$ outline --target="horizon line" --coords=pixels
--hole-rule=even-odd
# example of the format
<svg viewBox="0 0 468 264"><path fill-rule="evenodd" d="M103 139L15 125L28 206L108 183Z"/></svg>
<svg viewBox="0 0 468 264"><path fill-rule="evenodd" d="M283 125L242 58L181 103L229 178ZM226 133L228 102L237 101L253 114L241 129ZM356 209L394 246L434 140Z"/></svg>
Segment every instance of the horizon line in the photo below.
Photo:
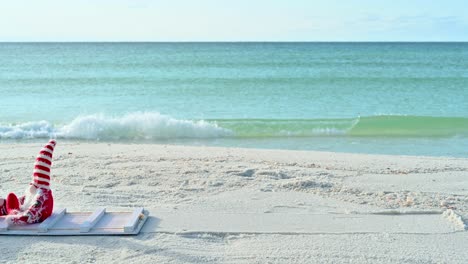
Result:
<svg viewBox="0 0 468 264"><path fill-rule="evenodd" d="M11 40L13 41L6 40L8 41L0 41L0 43L66 43L468 43L468 40L437 41L421 40L413 40L395 41L391 40L379 41L371 41L373 40L365 41L348 41L344 40L334 41L325 40L313 41L286 40L285 41L275 40L243 40L221 41L202 40L198 41L185 40L181 41L157 41L145 40L141 41L115 40L108 40L103 41L97 40L90 40L62 41L64 40L40 41L35 40L27 41L19 41Z"/></svg>

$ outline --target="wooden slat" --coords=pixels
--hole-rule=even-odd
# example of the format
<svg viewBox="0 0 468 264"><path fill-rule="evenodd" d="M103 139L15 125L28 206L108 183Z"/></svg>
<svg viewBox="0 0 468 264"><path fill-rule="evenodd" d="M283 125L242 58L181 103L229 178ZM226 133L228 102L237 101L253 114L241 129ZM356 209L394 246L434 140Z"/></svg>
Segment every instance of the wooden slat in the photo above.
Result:
<svg viewBox="0 0 468 264"><path fill-rule="evenodd" d="M132 232L135 228L137 225L140 218L140 217L143 213L144 208L136 208L133 212L130 218L124 227L124 232Z"/></svg>
<svg viewBox="0 0 468 264"><path fill-rule="evenodd" d="M98 208L94 213L89 216L80 226L80 232L83 233L89 232L98 221L104 216L106 208Z"/></svg>
<svg viewBox="0 0 468 264"><path fill-rule="evenodd" d="M1 222L0 223L0 232L3 232L8 230L8 226L6 221L5 219Z"/></svg>
<svg viewBox="0 0 468 264"><path fill-rule="evenodd" d="M64 208L53 212L53 214L41 223L38 228L38 232L43 233L48 232L49 228L50 228L56 223L65 215L66 211L66 209Z"/></svg>

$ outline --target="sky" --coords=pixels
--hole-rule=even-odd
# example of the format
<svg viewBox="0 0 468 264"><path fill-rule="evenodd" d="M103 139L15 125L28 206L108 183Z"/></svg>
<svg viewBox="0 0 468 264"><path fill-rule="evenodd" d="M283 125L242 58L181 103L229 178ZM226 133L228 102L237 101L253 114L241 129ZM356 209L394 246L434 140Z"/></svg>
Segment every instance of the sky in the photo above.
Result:
<svg viewBox="0 0 468 264"><path fill-rule="evenodd" d="M468 0L448 0L442 1L428 0L257 0L71 0L0 0L0 41L468 41Z"/></svg>

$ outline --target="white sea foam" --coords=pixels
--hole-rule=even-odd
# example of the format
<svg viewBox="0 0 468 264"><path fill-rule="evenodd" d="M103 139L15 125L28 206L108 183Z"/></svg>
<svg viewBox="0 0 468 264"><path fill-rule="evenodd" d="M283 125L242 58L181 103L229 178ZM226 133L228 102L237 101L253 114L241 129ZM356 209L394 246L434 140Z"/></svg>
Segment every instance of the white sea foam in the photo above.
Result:
<svg viewBox="0 0 468 264"><path fill-rule="evenodd" d="M153 112L137 112L118 117L111 117L101 114L81 116L76 118L68 124L55 126L49 122L45 121L30 122L21 124L0 125L0 139L22 139L45 138L53 137L71 139L104 140L156 139L183 138L213 138L225 136L229 136L232 131L219 127L214 123L210 123L202 120L198 121L182 120L173 118L169 116Z"/></svg>
<svg viewBox="0 0 468 264"><path fill-rule="evenodd" d="M20 124L0 125L0 139L22 139L43 138L47 138L51 136L55 131L55 129L53 125L46 121L38 121L36 122L28 122Z"/></svg>

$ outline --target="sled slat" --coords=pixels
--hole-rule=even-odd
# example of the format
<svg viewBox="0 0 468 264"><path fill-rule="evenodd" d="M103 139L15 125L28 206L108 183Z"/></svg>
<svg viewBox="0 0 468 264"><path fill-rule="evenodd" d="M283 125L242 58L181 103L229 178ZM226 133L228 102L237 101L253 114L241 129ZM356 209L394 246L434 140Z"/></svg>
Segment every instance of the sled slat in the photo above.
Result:
<svg viewBox="0 0 468 264"><path fill-rule="evenodd" d="M38 228L38 232L40 233L44 233L48 232L48 230L64 216L66 212L66 209L64 208L53 212L54 213L40 224Z"/></svg>
<svg viewBox="0 0 468 264"><path fill-rule="evenodd" d="M80 232L83 233L89 232L96 224L96 223L100 221L104 215L106 211L106 209L104 208L99 208L91 214L80 226Z"/></svg>
<svg viewBox="0 0 468 264"><path fill-rule="evenodd" d="M133 231L137 225L141 215L143 214L144 208L136 208L133 212L130 218L124 227L124 231L125 233Z"/></svg>
<svg viewBox="0 0 468 264"><path fill-rule="evenodd" d="M0 232L3 232L8 230L8 226L6 221L2 221L1 223L0 221Z"/></svg>

